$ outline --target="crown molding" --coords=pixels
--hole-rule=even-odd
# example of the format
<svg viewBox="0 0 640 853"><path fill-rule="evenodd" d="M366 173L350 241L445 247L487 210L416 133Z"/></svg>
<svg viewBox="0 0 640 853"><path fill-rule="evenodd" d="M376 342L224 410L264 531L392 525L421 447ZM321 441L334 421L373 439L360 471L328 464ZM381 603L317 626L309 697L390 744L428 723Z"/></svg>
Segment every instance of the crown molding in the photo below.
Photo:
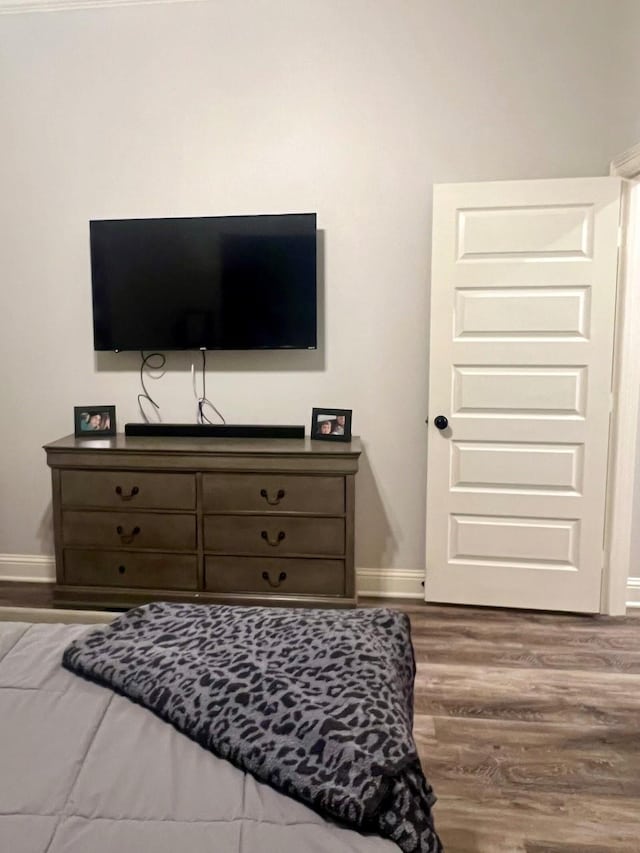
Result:
<svg viewBox="0 0 640 853"><path fill-rule="evenodd" d="M631 179L640 176L640 144L638 144L627 150L610 162L610 175Z"/></svg>
<svg viewBox="0 0 640 853"><path fill-rule="evenodd" d="M206 0L0 0L0 14L24 14L38 12L46 12L65 11L79 9L88 9L98 7L107 7L141 5L151 5L173 3L183 3L202 2Z"/></svg>

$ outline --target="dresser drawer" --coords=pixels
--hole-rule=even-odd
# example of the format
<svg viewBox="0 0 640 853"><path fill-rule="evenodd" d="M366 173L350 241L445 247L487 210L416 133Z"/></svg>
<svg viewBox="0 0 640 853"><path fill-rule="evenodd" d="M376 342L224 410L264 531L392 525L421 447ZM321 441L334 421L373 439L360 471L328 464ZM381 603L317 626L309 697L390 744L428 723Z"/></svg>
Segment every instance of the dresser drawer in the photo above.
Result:
<svg viewBox="0 0 640 853"><path fill-rule="evenodd" d="M70 470L61 472L61 494L63 506L118 508L169 509L195 509L196 503L195 478L193 474L123 471L78 471Z"/></svg>
<svg viewBox="0 0 640 853"><path fill-rule="evenodd" d="M197 556L186 555L137 553L122 551L100 551L65 549L64 554L64 572L65 582L70 585L136 587L162 589L197 589Z"/></svg>
<svg viewBox="0 0 640 853"><path fill-rule="evenodd" d="M79 546L89 545L110 549L117 549L121 548L188 551L196 549L196 519L194 515L184 514L130 512L126 513L90 511L72 511L68 510L63 512L62 527L63 544Z"/></svg>
<svg viewBox="0 0 640 853"><path fill-rule="evenodd" d="M344 564L341 560L257 558L253 557L207 556L205 566L205 589L210 592L225 593L252 593L282 595L291 594L330 595L345 595Z"/></svg>
<svg viewBox="0 0 640 853"><path fill-rule="evenodd" d="M205 512L287 512L341 515L345 510L345 497L344 478L338 477L282 475L268 473L264 474L204 474L203 479L203 508Z"/></svg>
<svg viewBox="0 0 640 853"><path fill-rule="evenodd" d="M343 556L345 551L345 523L343 519L331 518L303 518L289 517L220 515L204 517L204 546L206 551L227 554L239 554L273 556L292 555L328 555Z"/></svg>

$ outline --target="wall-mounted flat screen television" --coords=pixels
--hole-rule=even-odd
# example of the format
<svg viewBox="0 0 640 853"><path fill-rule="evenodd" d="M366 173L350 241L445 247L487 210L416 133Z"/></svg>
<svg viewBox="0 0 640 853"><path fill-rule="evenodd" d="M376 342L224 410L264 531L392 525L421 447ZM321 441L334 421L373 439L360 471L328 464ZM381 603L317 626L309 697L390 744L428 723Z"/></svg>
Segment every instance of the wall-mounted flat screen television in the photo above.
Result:
<svg viewBox="0 0 640 853"><path fill-rule="evenodd" d="M101 351L135 350L254 349L315 349L317 344L316 300L316 213L213 217L101 220L90 221L90 236L94 337L94 349Z"/></svg>

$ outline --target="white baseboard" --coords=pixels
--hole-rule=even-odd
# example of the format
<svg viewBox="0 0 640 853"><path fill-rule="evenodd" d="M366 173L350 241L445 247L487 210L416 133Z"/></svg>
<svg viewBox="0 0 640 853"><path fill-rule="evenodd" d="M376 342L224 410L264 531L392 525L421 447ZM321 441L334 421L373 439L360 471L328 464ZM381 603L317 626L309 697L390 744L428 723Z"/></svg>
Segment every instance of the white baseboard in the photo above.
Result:
<svg viewBox="0 0 640 853"><path fill-rule="evenodd" d="M47 623L78 624L102 624L111 622L119 615L117 612L57 609L49 608L7 607L1 606L0 611L0 622Z"/></svg>
<svg viewBox="0 0 640 853"><path fill-rule="evenodd" d="M358 595L365 596L387 598L424 598L424 589L422 585L424 574L421 570L385 569L374 569L360 568L356 570ZM0 554L0 580L9 581L38 582L51 582L55 580L55 564L53 556Z"/></svg>
<svg viewBox="0 0 640 853"><path fill-rule="evenodd" d="M50 582L55 580L55 562L53 556L33 555L0 554L0 580L5 581L40 582Z"/></svg>
<svg viewBox="0 0 640 853"><path fill-rule="evenodd" d="M640 577L629 577L627 585L627 608L640 608Z"/></svg>
<svg viewBox="0 0 640 853"><path fill-rule="evenodd" d="M423 583L425 574L423 570L403 569L357 568L356 573L356 584L358 595L365 597L396 598L412 598L424 600L424 588Z"/></svg>
<svg viewBox="0 0 640 853"><path fill-rule="evenodd" d="M358 568L356 574L358 594L363 597L424 599L424 574L421 570L399 569ZM53 556L0 554L0 581L45 582L55 581L55 564ZM628 580L626 597L628 608L640 608L640 576Z"/></svg>

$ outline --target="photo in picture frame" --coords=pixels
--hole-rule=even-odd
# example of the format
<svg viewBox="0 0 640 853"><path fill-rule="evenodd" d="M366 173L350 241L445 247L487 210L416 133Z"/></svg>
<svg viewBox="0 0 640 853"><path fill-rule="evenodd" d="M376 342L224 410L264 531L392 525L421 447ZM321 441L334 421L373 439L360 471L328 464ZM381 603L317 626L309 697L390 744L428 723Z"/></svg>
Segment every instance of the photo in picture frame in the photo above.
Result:
<svg viewBox="0 0 640 853"><path fill-rule="evenodd" d="M351 432L352 410L328 408L313 408L312 413L311 426L311 430L310 434L312 439L317 440L338 441L347 442L351 441Z"/></svg>
<svg viewBox="0 0 640 853"><path fill-rule="evenodd" d="M99 405L94 406L74 406L74 425L76 438L93 438L113 436L116 434L116 412L115 405Z"/></svg>

